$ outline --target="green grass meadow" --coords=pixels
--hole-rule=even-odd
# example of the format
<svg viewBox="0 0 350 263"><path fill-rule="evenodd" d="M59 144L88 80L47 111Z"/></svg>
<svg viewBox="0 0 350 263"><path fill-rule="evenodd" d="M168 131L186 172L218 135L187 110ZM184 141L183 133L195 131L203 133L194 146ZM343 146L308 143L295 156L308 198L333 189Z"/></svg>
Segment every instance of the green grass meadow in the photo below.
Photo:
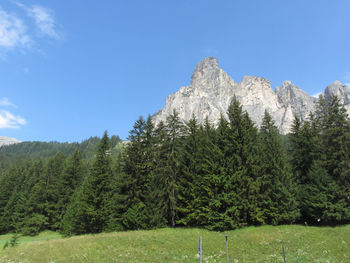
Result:
<svg viewBox="0 0 350 263"><path fill-rule="evenodd" d="M244 262L283 262L282 243L286 250L286 262L319 262L350 263L350 225L334 227L317 227L292 225L274 226L250 227L237 230L224 232L214 232L200 229L170 228L146 231L136 231L105 233L94 235L87 235L64 238L54 232L44 232L35 237L20 237L18 246L1 249L6 241L10 241L12 235L0 235L0 262L20 262L24 263L31 262L35 263L46 262L54 263L65 262L168 262L199 262L198 251L198 238L202 235L203 249L203 262L226 262L226 250L225 237L227 233L229 240L229 255L231 263Z"/></svg>

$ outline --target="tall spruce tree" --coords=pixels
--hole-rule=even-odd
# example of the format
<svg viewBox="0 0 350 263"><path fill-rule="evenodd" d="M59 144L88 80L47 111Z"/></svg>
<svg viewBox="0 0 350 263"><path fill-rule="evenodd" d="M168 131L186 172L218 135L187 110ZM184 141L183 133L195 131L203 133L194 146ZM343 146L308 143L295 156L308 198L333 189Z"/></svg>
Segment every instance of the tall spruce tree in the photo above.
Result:
<svg viewBox="0 0 350 263"><path fill-rule="evenodd" d="M111 196L111 183L113 178L113 174L111 166L111 162L109 140L107 132L105 132L100 142L96 153L96 157L93 164L89 175L85 177L82 185L75 193L72 201L69 205L62 221L62 232L66 235L89 233L99 233L107 228L108 219L111 212L110 202Z"/></svg>
<svg viewBox="0 0 350 263"><path fill-rule="evenodd" d="M213 126L209 121L207 117L203 126L200 126L198 132L199 142L197 170L198 174L194 184L194 189L196 196L193 211L190 216L196 221L196 226L201 226L213 230L220 230L225 229L226 223L221 219L226 217L222 212L221 207L220 197L223 191L223 183L224 170L222 165L224 157L222 152L218 146L216 141L217 133Z"/></svg>
<svg viewBox="0 0 350 263"><path fill-rule="evenodd" d="M336 96L332 96L327 100L321 97L316 112L316 124L319 130L319 135L318 133L319 157L323 163L321 165L327 172L332 182L330 185L332 192L330 195L331 203L324 212L322 218L324 222L335 223L341 223L350 221L350 151L350 125L347 113L344 107Z"/></svg>
<svg viewBox="0 0 350 263"><path fill-rule="evenodd" d="M65 157L63 153L57 153L54 157L50 158L46 166L45 173L46 179L46 183L45 188L43 192L45 196L45 207L44 216L47 216L49 229L54 230L58 230L61 218L62 209L60 203L61 194L60 192L62 183L62 177L61 179L62 172L64 165Z"/></svg>
<svg viewBox="0 0 350 263"><path fill-rule="evenodd" d="M114 210L112 217L110 220L109 227L119 229L143 229L152 227L152 219L153 215L150 211L150 183L153 169L155 164L154 159L155 154L153 149L154 143L154 126L150 115L145 122L142 116L135 122L134 126L129 135L129 142L125 150L124 165L121 173L118 174L118 181L115 182L115 189L112 197Z"/></svg>
<svg viewBox="0 0 350 263"><path fill-rule="evenodd" d="M238 226L260 222L261 212L258 205L259 182L258 178L260 174L260 158L258 146L258 132L256 128L246 112L243 111L242 106L235 97L227 111L229 121L228 144L228 150L226 154L228 159L227 165L226 176L228 186L229 204L229 211L232 211L232 216L235 221L235 225Z"/></svg>
<svg viewBox="0 0 350 263"><path fill-rule="evenodd" d="M0 176L0 233L5 233L11 231L15 231L17 232L21 230L21 223L26 214L26 199L25 195L27 186L26 185L26 180L28 177L28 171L32 164L31 162L16 162L16 164Z"/></svg>
<svg viewBox="0 0 350 263"><path fill-rule="evenodd" d="M261 222L261 212L258 204L260 159L258 148L258 133L247 113L243 111L242 107L238 100L234 98L227 111L228 122L222 115L218 125L216 142L222 154L221 164L222 168L220 192L217 196L216 205L210 217L214 220L213 229L217 229L222 230L227 229L231 229L253 223Z"/></svg>
<svg viewBox="0 0 350 263"><path fill-rule="evenodd" d="M232 217L227 212L227 201L226 199L228 191L226 181L226 168L228 159L226 155L228 148L228 123L224 116L221 114L217 130L214 129L207 119L204 125L205 140L206 144L204 145L203 158L203 162L201 168L202 178L201 176L202 196L200 203L201 214L199 214L203 226L211 230L220 230L231 229L236 227Z"/></svg>
<svg viewBox="0 0 350 263"><path fill-rule="evenodd" d="M154 154L154 158L155 164L150 180L150 187L148 203L148 210L151 215L151 225L154 227L163 227L167 225L170 212L169 213L168 196L168 176L170 172L170 168L168 164L168 137L166 128L165 123L161 121L155 129L154 148L153 146Z"/></svg>
<svg viewBox="0 0 350 263"><path fill-rule="evenodd" d="M316 141L317 131L314 125L314 116L311 112L308 120L302 123L299 117L295 115L292 126L291 133L289 136L291 144L291 158L292 170L295 177L298 183L301 184L305 183L306 178L315 157L316 146L317 148Z"/></svg>
<svg viewBox="0 0 350 263"><path fill-rule="evenodd" d="M178 177L178 190L177 201L178 219L177 223L185 225L197 225L197 218L196 213L199 207L198 206L199 190L196 186L196 184L199 180L200 154L202 144L199 130L199 126L194 114L191 119L186 123L183 144L183 148L181 157L181 171Z"/></svg>
<svg viewBox="0 0 350 263"><path fill-rule="evenodd" d="M62 231L62 221L67 209L69 203L73 201L72 197L81 185L82 181L86 177L87 171L82 161L80 150L76 150L66 161L62 173L58 190L59 192L59 199L57 204L58 210L59 222L58 226Z"/></svg>
<svg viewBox="0 0 350 263"><path fill-rule="evenodd" d="M261 197L259 206L261 207L263 215L264 223L272 224L274 225L282 223L293 223L299 216L299 212L296 199L297 186L291 172L278 130L270 114L266 110L265 112L260 130L261 150L261 168L260 187Z"/></svg>
<svg viewBox="0 0 350 263"><path fill-rule="evenodd" d="M178 178L181 171L180 169L181 165L181 155L182 147L181 140L183 136L183 124L180 120L178 112L174 109L172 114L167 117L166 126L167 133L168 139L166 145L168 153L168 160L167 164L168 168L168 173L165 179L166 179L167 183L166 182L167 201L169 209L169 215L168 213L169 222L172 227L175 227L177 215L177 205L178 183Z"/></svg>

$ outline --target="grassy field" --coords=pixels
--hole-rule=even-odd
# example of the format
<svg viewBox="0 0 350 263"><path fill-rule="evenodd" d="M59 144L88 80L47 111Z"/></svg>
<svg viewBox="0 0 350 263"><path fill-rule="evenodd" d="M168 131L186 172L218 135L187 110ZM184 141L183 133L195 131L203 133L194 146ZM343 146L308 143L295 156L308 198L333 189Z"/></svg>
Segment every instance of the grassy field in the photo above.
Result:
<svg viewBox="0 0 350 263"><path fill-rule="evenodd" d="M18 247L1 249L6 240L10 240L12 235L6 235L0 236L0 262L33 262L37 263L48 262L137 262L200 262L197 254L198 248L198 238L202 235L203 245L203 262L226 262L226 255L225 234L229 235L229 255L231 263L244 262L283 262L281 245L284 244L286 251L286 262L323 262L346 263L350 262L350 225L338 227L309 227L292 225L294 226L277 226L249 227L238 230L220 233L197 229L162 229L147 231L137 231L106 233L95 235L87 235L68 238L62 238L55 232L45 232L36 237L20 237Z"/></svg>

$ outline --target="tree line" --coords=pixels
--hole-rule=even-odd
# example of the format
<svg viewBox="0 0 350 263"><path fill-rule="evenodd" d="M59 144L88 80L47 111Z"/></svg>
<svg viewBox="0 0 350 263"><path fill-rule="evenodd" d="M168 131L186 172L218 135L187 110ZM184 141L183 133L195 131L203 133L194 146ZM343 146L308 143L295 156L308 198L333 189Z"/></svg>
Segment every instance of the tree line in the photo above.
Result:
<svg viewBox="0 0 350 263"><path fill-rule="evenodd" d="M0 233L14 232L32 235L46 229L59 231L65 235L154 228L168 226L200 227L221 231L251 225L270 224L274 225L307 222L311 224L342 224L350 222L350 121L343 106L335 96L327 100L321 97L318 103L316 112L310 115L308 120L302 123L296 115L288 141L288 147L285 147L278 130L270 114L266 111L259 130L254 124L235 97L225 115L222 114L216 127L206 119L201 125L194 116L186 123L181 122L176 110L165 121L155 126L150 117L137 119L129 135L128 140L117 154L111 152L110 140L106 131L100 141L93 161L84 161L79 150L69 155L59 153L48 159L28 160L20 161L0 173Z"/></svg>

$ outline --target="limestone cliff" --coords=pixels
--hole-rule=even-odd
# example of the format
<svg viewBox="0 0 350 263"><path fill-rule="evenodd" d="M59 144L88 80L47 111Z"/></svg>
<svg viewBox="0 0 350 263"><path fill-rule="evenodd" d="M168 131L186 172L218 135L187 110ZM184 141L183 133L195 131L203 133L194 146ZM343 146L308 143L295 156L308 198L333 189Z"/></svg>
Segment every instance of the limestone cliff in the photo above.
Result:
<svg viewBox="0 0 350 263"><path fill-rule="evenodd" d="M294 117L294 113L300 116L302 120L306 119L309 113L315 110L317 99L309 95L290 81L284 81L281 87L277 87L275 91L271 88L270 81L264 78L249 76L244 76L240 83L235 82L230 76L219 67L217 59L212 57L208 57L201 61L196 67L192 76L190 86L180 87L180 90L167 97L165 107L156 113L152 118L157 125L161 120L165 121L167 116L172 113L174 108L178 111L180 118L184 121L188 121L194 114L200 123L207 117L215 124L219 118L220 113L225 113L234 96L241 102L243 109L247 111L254 122L260 126L265 109L271 114L282 134L289 133ZM350 113L350 88L337 81L326 88L323 96L337 95L345 105Z"/></svg>

